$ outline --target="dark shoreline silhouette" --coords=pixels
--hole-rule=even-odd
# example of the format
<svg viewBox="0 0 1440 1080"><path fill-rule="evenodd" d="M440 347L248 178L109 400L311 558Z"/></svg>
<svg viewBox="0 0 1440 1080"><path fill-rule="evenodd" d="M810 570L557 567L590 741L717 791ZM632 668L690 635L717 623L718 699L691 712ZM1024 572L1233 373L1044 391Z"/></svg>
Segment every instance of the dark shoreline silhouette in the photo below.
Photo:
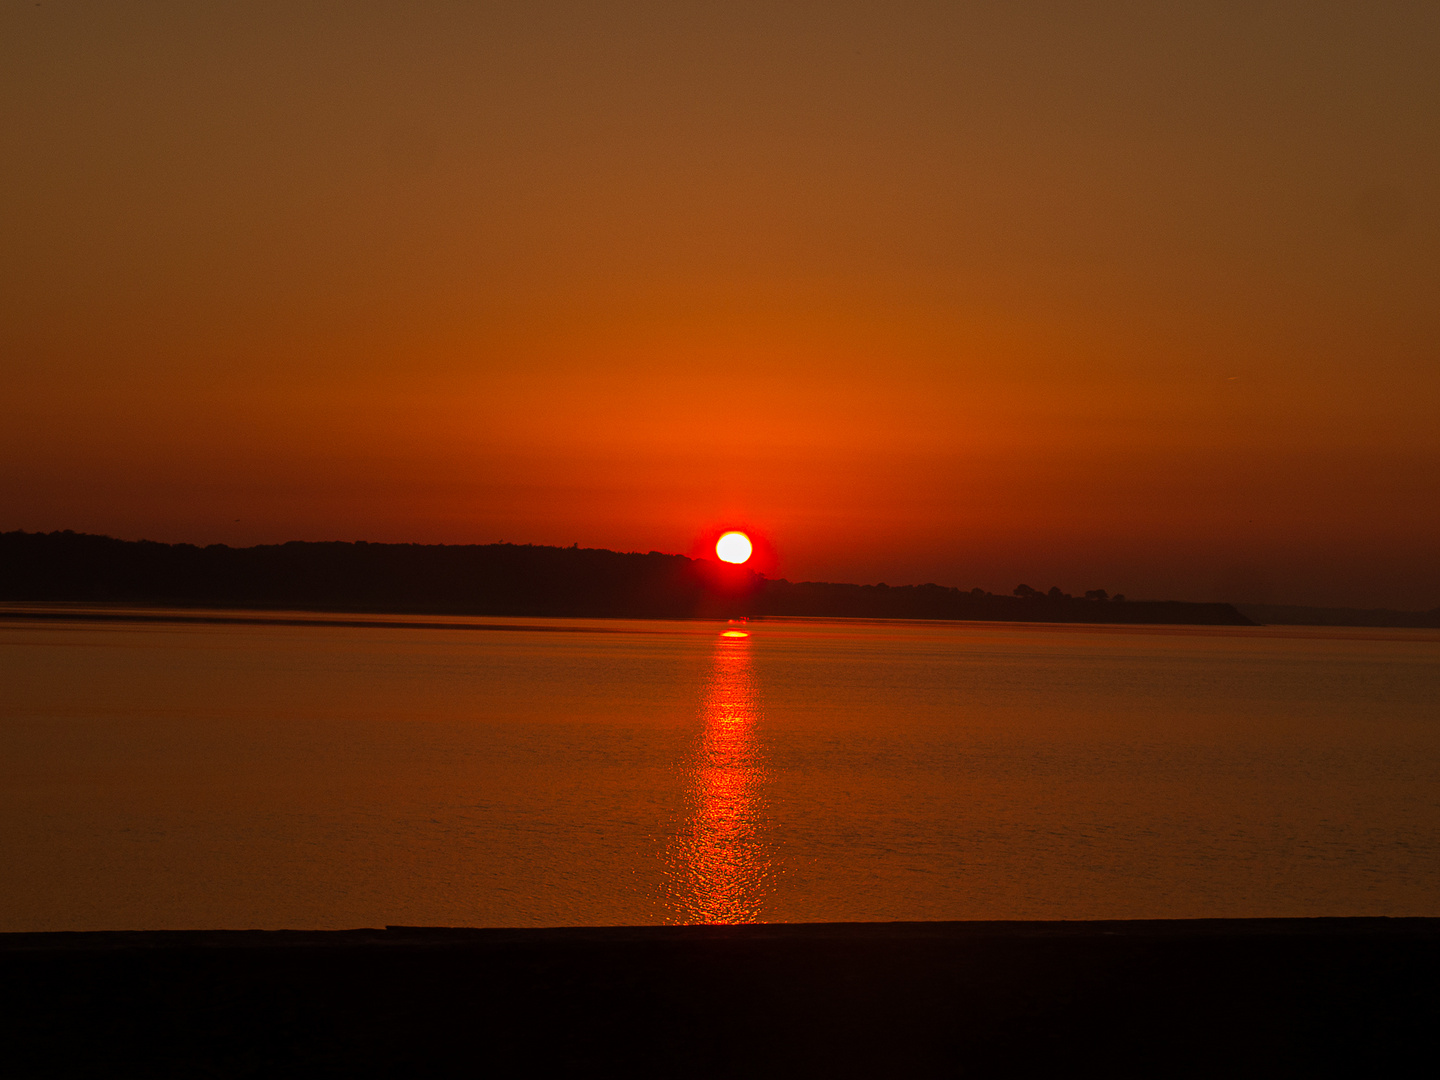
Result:
<svg viewBox="0 0 1440 1080"><path fill-rule="evenodd" d="M1008 596L929 585L899 587L771 580L740 567L653 551L646 554L526 545L439 545L301 542L240 548L132 541L68 532L0 534L0 601L150 604L166 606L485 616L666 618L782 616L1102 623L1253 625L1252 621L1229 604L1110 600L1100 590L1085 599L1020 587L1024 594Z"/></svg>
<svg viewBox="0 0 1440 1080"><path fill-rule="evenodd" d="M889 923L471 930L410 928L339 931L208 931L0 934L0 1025L4 1061L15 1076L318 1076L592 1075L719 1077L784 1076L1419 1076L1433 1053L1440 995L1433 973L1440 960L1440 919L1322 918L1087 922Z"/></svg>
<svg viewBox="0 0 1440 1080"><path fill-rule="evenodd" d="M1396 628L1440 628L1440 608L1423 611L1323 607L1295 605L1257 604L1234 604L1237 610L1260 624L1351 627Z"/></svg>

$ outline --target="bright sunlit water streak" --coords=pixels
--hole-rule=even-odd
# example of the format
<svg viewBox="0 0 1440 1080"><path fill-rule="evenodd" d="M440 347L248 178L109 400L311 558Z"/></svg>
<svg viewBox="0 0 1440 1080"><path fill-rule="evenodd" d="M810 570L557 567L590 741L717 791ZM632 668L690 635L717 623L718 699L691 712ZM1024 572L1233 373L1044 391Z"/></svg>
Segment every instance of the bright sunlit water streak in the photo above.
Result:
<svg viewBox="0 0 1440 1080"><path fill-rule="evenodd" d="M766 767L757 729L762 721L753 672L748 634L728 629L719 636L702 712L703 729L695 757L687 804L687 818L678 828L669 867L674 922L735 923L759 921L771 870L765 793Z"/></svg>
<svg viewBox="0 0 1440 1080"><path fill-rule="evenodd" d="M0 619L0 929L626 924L682 921L1440 914L1440 634L1424 631L1104 627L755 621L748 624L486 619L488 630L380 628L5 622Z"/></svg>

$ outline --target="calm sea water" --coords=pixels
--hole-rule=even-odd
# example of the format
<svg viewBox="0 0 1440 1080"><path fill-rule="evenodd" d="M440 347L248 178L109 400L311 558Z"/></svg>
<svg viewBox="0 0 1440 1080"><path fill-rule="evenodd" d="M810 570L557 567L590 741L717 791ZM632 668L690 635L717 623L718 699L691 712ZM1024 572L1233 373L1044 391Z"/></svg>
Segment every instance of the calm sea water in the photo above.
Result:
<svg viewBox="0 0 1440 1080"><path fill-rule="evenodd" d="M490 630L29 622L0 618L0 929L642 924L665 922L1440 914L1440 633L1423 631L1081 627L761 620L744 624L487 619Z"/></svg>

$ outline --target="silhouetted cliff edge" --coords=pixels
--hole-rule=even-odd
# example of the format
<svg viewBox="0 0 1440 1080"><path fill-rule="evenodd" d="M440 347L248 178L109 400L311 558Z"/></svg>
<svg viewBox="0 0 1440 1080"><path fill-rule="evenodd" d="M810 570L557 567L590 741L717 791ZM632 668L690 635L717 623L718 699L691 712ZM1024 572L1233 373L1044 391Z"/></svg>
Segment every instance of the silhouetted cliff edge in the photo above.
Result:
<svg viewBox="0 0 1440 1080"><path fill-rule="evenodd" d="M1003 596L931 585L892 587L770 580L739 567L657 552L647 554L524 545L438 545L302 542L240 548L135 542L68 532L0 534L0 600L136 603L165 605L516 616L688 618L750 615L1070 622L1254 625L1228 604L1074 599L1057 593Z"/></svg>

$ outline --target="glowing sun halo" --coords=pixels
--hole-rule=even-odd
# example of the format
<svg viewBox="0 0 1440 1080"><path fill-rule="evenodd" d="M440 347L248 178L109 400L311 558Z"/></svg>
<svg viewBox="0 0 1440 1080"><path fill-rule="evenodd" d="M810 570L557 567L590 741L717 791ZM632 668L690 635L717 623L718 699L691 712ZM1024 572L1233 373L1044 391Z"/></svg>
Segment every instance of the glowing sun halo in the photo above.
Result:
<svg viewBox="0 0 1440 1080"><path fill-rule="evenodd" d="M717 541L715 550L718 557L723 561L734 564L742 564L750 558L754 547L745 532L731 531L723 534Z"/></svg>

